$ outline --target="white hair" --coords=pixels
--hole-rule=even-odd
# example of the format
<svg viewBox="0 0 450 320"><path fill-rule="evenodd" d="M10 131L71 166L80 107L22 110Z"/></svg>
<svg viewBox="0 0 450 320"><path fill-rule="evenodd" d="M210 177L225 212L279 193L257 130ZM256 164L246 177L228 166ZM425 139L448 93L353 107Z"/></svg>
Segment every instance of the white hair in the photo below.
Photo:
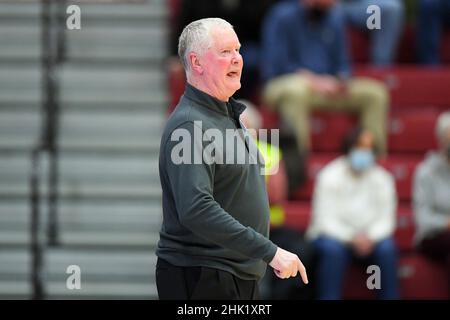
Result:
<svg viewBox="0 0 450 320"><path fill-rule="evenodd" d="M191 52L195 52L201 55L205 53L212 44L212 39L210 33L213 28L229 28L233 29L232 25L226 21L220 18L205 18L199 20L193 21L184 28L179 38L178 49L178 54L181 61L186 72L190 71L190 65L188 59L188 54Z"/></svg>
<svg viewBox="0 0 450 320"><path fill-rule="evenodd" d="M436 135L439 140L439 141L443 141L448 135L448 130L450 130L450 111L446 111L439 116L436 123Z"/></svg>

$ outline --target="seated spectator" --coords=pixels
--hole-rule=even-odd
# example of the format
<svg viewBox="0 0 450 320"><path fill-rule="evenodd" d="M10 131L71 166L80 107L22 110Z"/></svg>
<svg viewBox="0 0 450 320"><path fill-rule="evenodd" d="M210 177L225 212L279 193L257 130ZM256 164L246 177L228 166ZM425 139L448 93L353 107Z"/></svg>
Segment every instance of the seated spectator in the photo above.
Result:
<svg viewBox="0 0 450 320"><path fill-rule="evenodd" d="M264 102L268 107L278 110L287 125L291 127L300 149L308 151L310 147L309 124L309 116L313 110L342 111L359 113L362 126L373 132L382 154L386 152L386 121L389 99L386 87L378 81L364 78L350 78L350 70L347 44L345 40L345 26L342 11L335 0L304 0L277 4L267 16L263 25L263 45L261 73L267 83L263 93Z"/></svg>
<svg viewBox="0 0 450 320"><path fill-rule="evenodd" d="M288 184L282 151L275 145L269 145L264 141L259 140L257 136L253 136L257 141L257 145L265 161L266 179L270 208L270 221L271 227L270 234L270 238L275 244L301 256L304 264L307 270L313 270L312 263L313 257L311 245L305 239L301 233L286 226L283 204L288 198ZM302 284L298 277L281 281L278 280L274 273L266 272L263 282L262 289L262 297L268 299L311 299L314 297L313 286ZM262 118L259 112L250 102L241 100L247 107L240 117L241 121L247 129L252 129L251 133L257 131L262 127ZM312 275L309 273L309 280L312 281Z"/></svg>
<svg viewBox="0 0 450 320"><path fill-rule="evenodd" d="M440 147L438 152L429 153L424 161L417 168L414 181L413 196L414 210L416 226L416 230L415 240L420 250L426 255L431 258L446 264L446 270L449 272L448 279L450 279L450 110L440 115L437 122L436 128L436 132Z"/></svg>
<svg viewBox="0 0 450 320"><path fill-rule="evenodd" d="M369 32L371 44L370 57L370 62L376 66L389 66L394 62L396 55L396 51L403 27L404 13L404 9L403 0L341 0L343 10L346 21L349 25L362 31ZM380 25L381 29L368 30L367 25L367 21L370 16L366 9L371 5L377 5L380 9Z"/></svg>
<svg viewBox="0 0 450 320"><path fill-rule="evenodd" d="M418 43L418 51L419 61L424 64L431 65L438 65L440 62L440 45L442 37L441 38L444 27L450 28L450 1L446 0L419 0L418 11L417 13L418 17L416 30Z"/></svg>
<svg viewBox="0 0 450 320"><path fill-rule="evenodd" d="M343 281L347 267L353 257L359 261L377 265L380 269L381 289L376 291L378 298L383 299L395 299L399 297L397 275L397 249L392 237L395 228L396 212L396 196L394 180L390 173L376 164L374 136L368 131L363 129L358 129L345 138L343 150L345 155L336 159L323 168L317 179L313 197L313 213L311 223L306 234L313 242L313 246L317 256L317 293L319 299L342 299Z"/></svg>

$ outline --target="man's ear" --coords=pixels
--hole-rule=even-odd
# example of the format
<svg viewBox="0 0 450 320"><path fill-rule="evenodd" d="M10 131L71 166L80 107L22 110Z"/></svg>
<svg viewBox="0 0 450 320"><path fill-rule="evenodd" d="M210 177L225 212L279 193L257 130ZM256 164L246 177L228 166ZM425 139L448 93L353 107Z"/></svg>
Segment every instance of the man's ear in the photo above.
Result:
<svg viewBox="0 0 450 320"><path fill-rule="evenodd" d="M199 74L203 74L203 68L200 60L198 54L191 52L188 56L191 69L197 73Z"/></svg>

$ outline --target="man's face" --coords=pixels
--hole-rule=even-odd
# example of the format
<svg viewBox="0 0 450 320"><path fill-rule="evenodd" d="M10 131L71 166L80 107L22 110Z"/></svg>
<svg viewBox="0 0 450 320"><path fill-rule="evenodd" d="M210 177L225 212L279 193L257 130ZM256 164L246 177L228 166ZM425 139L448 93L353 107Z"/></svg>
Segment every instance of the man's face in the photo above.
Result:
<svg viewBox="0 0 450 320"><path fill-rule="evenodd" d="M236 34L232 29L226 28L223 29L215 28L211 30L212 45L201 58L203 70L203 75L205 84L213 95L220 100L227 101L241 86L240 80L243 66L243 59L239 52L240 47L240 43Z"/></svg>
<svg viewBox="0 0 450 320"><path fill-rule="evenodd" d="M374 142L374 137L372 133L368 131L364 131L359 138L357 146L357 148L367 150L372 150L374 146L375 140Z"/></svg>
<svg viewBox="0 0 450 320"><path fill-rule="evenodd" d="M348 159L351 167L353 171L357 176L362 173L369 169L375 165L375 157L373 151L374 142L374 138L372 134L368 131L364 131L360 136L356 145L352 149L348 155Z"/></svg>

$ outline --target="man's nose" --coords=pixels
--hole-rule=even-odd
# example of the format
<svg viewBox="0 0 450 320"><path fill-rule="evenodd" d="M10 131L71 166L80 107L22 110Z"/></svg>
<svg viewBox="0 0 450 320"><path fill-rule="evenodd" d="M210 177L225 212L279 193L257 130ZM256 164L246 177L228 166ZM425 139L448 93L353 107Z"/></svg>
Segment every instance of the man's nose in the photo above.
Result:
<svg viewBox="0 0 450 320"><path fill-rule="evenodd" d="M237 51L236 50L232 59L232 64L236 65L242 63L243 61L242 55Z"/></svg>

